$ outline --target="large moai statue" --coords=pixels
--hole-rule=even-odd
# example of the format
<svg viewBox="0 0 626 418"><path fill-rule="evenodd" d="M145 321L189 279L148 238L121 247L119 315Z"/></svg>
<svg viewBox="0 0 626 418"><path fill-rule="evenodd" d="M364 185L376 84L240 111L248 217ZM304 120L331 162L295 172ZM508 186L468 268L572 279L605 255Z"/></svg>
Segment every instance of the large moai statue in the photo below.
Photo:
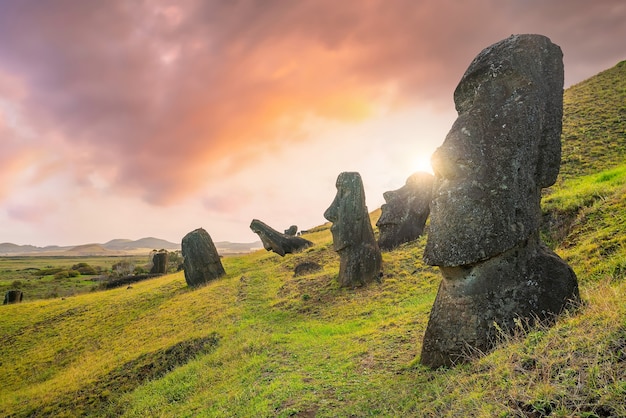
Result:
<svg viewBox="0 0 626 418"><path fill-rule="evenodd" d="M218 252L209 234L204 229L200 228L189 233L182 239L181 248L182 256L185 258L183 263L185 279L188 286L193 287L202 285L225 274Z"/></svg>
<svg viewBox="0 0 626 418"><path fill-rule="evenodd" d="M454 101L459 114L441 147L436 150L431 160L435 174L429 233L424 257L427 264L439 266L443 276L424 337L420 363L431 367L448 366L465 361L476 354L489 352L502 332L509 333L521 324L532 325L536 321L549 322L571 303L579 301L577 278L569 266L541 242L539 237L541 189L554 184L560 167L563 81L562 49L541 35L515 35L486 48L470 64L454 93Z"/></svg>
<svg viewBox="0 0 626 418"><path fill-rule="evenodd" d="M380 251L374 235L367 208L365 204L365 194L360 174L355 172L344 172L339 175L336 183L337 193L335 198L331 205L324 213L324 217L333 223L331 230L334 248L340 255L340 268L338 280L342 287L354 287L361 286L378 279L381 271L382 259Z"/></svg>
<svg viewBox="0 0 626 418"><path fill-rule="evenodd" d="M418 172L408 178L405 185L399 189L385 192L383 196L386 202L381 208L382 212L377 224L380 234L378 242L379 246L382 250L391 250L404 243L415 240L423 233L425 224L430 211L429 207L432 195L432 189L434 177L430 173Z"/></svg>
<svg viewBox="0 0 626 418"><path fill-rule="evenodd" d="M253 219L250 225L251 230L258 235L262 242L264 247L268 251L272 251L283 257L288 253L292 253L300 251L313 245L312 242L303 238L295 236L295 232L293 235L282 234L260 220Z"/></svg>

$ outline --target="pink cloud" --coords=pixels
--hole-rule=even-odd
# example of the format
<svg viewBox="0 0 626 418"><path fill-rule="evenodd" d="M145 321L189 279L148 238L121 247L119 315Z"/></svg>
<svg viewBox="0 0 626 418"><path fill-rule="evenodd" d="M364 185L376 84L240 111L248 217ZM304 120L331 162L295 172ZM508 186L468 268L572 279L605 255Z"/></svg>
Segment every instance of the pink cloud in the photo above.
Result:
<svg viewBox="0 0 626 418"><path fill-rule="evenodd" d="M34 223L39 222L45 219L55 207L54 205L46 204L40 202L37 204L15 204L8 206L7 211L9 218L18 221L29 223Z"/></svg>
<svg viewBox="0 0 626 418"><path fill-rule="evenodd" d="M24 84L23 113L42 140L59 136L65 143L61 146L39 145L55 153L53 161L67 161L77 175L76 184L86 188L85 173L99 173L114 193L138 196L157 206L170 204L246 166L265 149L308 139L300 124L309 115L349 122L367 118L384 99L397 107L427 102L435 106L450 106L452 89L473 56L487 45L516 32L542 32L564 47L566 65L577 71L570 77L582 77L589 61L616 63L623 52L626 10L619 0L588 3L582 0L506 2L483 0L467 3L445 0L433 2L366 0L357 2L317 1L187 1L174 4L166 1L132 2L110 0L96 4L77 0L53 0L47 1L7 0L0 3L0 74L20 74ZM13 155L0 180L23 168L23 151L3 142L1 155ZM209 202L217 208L240 204L215 201ZM45 167L52 171L62 168L51 163Z"/></svg>

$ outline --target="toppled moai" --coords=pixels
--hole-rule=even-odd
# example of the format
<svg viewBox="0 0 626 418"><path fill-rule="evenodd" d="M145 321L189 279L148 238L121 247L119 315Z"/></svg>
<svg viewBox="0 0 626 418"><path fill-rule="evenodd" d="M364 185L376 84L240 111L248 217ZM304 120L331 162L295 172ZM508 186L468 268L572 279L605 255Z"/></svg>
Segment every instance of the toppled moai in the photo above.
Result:
<svg viewBox="0 0 626 418"><path fill-rule="evenodd" d="M374 235L365 201L365 194L360 174L355 172L344 172L339 175L336 183L337 193L335 198L331 205L324 213L324 217L333 223L331 229L334 249L340 256L340 268L338 280L342 287L353 287L362 286L379 278L381 272L382 256Z"/></svg>
<svg viewBox="0 0 626 418"><path fill-rule="evenodd" d="M199 228L187 234L182 240L181 251L184 258L183 264L185 279L189 287L197 287L224 275L225 271L223 267L217 250L209 234L203 228Z"/></svg>
<svg viewBox="0 0 626 418"><path fill-rule="evenodd" d="M577 278L569 266L541 242L539 238L541 189L554 184L560 167L563 81L562 51L559 47L542 35L514 35L483 50L469 66L454 93L454 101L459 115L441 147L436 150L431 160L435 175L430 217L430 227L424 258L428 264L439 266L443 276L424 337L420 363L431 367L450 366L491 350L499 338L521 326L550 322L567 307L579 301Z"/></svg>
<svg viewBox="0 0 626 418"><path fill-rule="evenodd" d="M380 233L377 245L383 250L391 250L404 243L413 241L423 234L426 221L430 211L429 207L431 199L434 175L424 172L417 172L408 178L405 185L399 189L385 192L383 196L386 202L381 208L382 212L377 224Z"/></svg>
<svg viewBox="0 0 626 418"><path fill-rule="evenodd" d="M272 251L284 257L288 253L292 253L300 251L313 245L312 242L300 237L283 234L277 231L261 221L256 219L253 219L250 225L251 230L258 235L262 242L264 247L268 251Z"/></svg>

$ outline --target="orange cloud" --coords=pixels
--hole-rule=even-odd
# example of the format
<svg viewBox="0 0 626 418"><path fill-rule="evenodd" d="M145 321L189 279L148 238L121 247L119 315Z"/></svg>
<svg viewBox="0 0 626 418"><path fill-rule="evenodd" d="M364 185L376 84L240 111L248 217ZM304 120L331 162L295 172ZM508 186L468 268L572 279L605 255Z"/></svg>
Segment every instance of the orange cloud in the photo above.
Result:
<svg viewBox="0 0 626 418"><path fill-rule="evenodd" d="M9 0L0 3L0 73L20 74L24 81L23 112L42 139L61 136L66 144L58 152L70 152L78 186L87 187L83 173L96 172L109 183L112 193L138 195L152 204L167 205L202 188L252 162L261 152L311 138L301 125L309 116L352 122L370 117L380 106L402 106L427 103L436 106L450 106L452 90L472 57L485 46L516 32L543 32L565 48L567 56L609 60L621 53L621 40L626 38L624 7L619 0L589 3L579 0L504 2L481 0L468 3L446 0L435 2L364 0L358 2L250 0L236 2L188 0L174 5L168 1L132 2L110 0L97 6L78 0L33 1ZM4 173L21 169L17 163ZM573 53L566 49L570 40Z"/></svg>

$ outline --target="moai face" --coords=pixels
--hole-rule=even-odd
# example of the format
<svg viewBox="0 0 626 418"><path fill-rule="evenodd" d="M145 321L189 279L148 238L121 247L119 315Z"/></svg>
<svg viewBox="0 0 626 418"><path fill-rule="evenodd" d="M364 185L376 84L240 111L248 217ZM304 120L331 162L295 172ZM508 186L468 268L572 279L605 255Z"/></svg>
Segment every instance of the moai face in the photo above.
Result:
<svg viewBox="0 0 626 418"><path fill-rule="evenodd" d="M502 253L528 238L539 226L541 189L554 183L559 169L563 71L560 49L544 37L527 37L521 36L511 42L498 43L480 53L467 70L455 92L455 103L459 115L442 145L433 155L431 161L436 176L431 207L431 229L425 254L428 264L443 266L455 266L471 264ZM529 50L533 55L540 51L541 57L529 56Z"/></svg>
<svg viewBox="0 0 626 418"><path fill-rule="evenodd" d="M331 230L333 238L333 243L335 251L339 252L347 248L362 242L364 225L364 221L370 222L365 207L365 196L362 181L359 173L353 172L344 172L339 175L336 183L337 193L335 198L331 205L324 213L325 218L333 223Z"/></svg>
<svg viewBox="0 0 626 418"><path fill-rule="evenodd" d="M419 237L423 232L424 226L429 213L429 206L432 194L433 176L428 173L419 172L410 176L403 187L399 189L385 192L383 196L386 202L381 208L381 215L377 223L380 232L379 245L382 249L390 250L403 243L411 241Z"/></svg>
<svg viewBox="0 0 626 418"><path fill-rule="evenodd" d="M334 248L340 255L340 266L338 280L341 287L355 287L364 285L378 279L381 269L382 259L379 247L376 242L365 202L364 190L360 175L354 172L344 172L339 175L336 183L337 193L335 198L331 205L324 213L324 217L333 223L331 230Z"/></svg>

